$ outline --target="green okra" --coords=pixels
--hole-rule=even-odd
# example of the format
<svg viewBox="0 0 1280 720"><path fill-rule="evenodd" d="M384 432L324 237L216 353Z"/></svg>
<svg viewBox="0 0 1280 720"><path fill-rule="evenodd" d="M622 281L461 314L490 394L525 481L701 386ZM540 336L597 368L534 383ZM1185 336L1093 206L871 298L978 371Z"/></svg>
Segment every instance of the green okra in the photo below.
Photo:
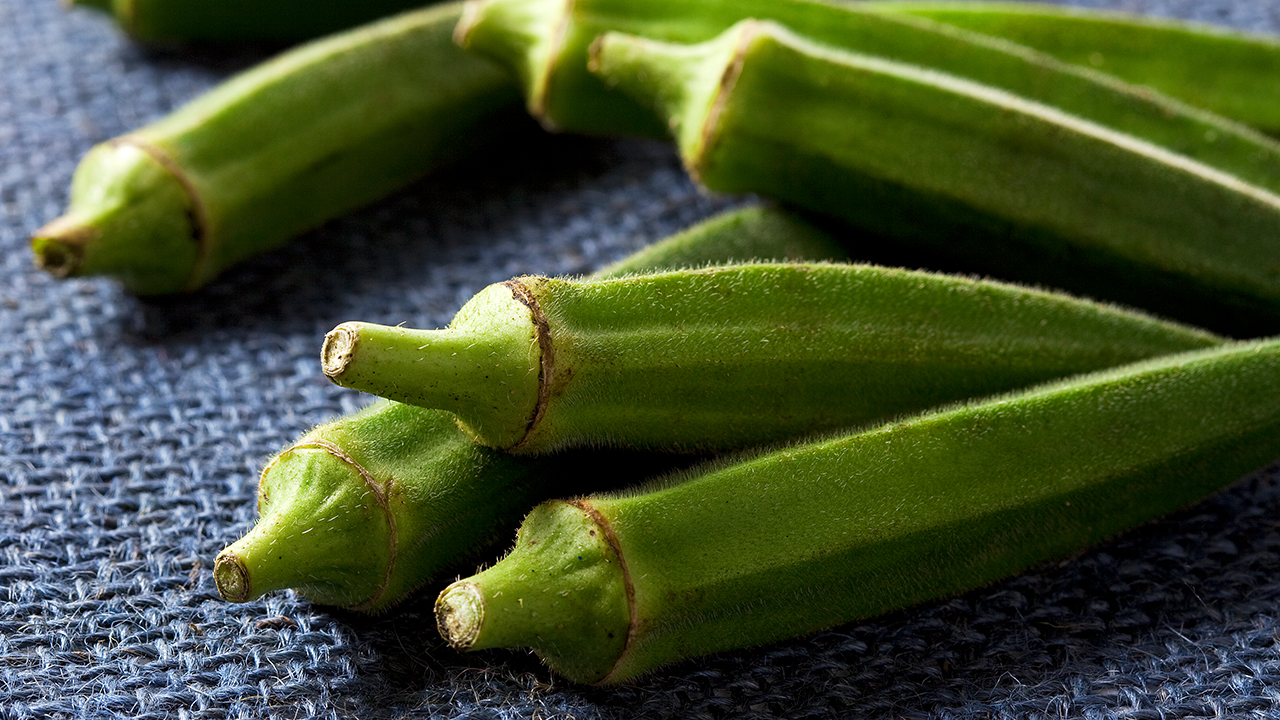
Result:
<svg viewBox="0 0 1280 720"><path fill-rule="evenodd" d="M426 4L419 0L288 0L65 0L69 5L90 7L108 14L134 39L144 41L287 41L308 39L344 29Z"/></svg>
<svg viewBox="0 0 1280 720"><path fill-rule="evenodd" d="M234 77L161 120L92 148L75 171L67 213L35 232L31 242L37 264L58 276L111 275L140 295L169 293L197 288L234 263L280 245L293 236L352 209L374 201L503 134L522 128L518 92L498 66L460 51L449 38L462 6L448 4L402 15L305 45Z"/></svg>
<svg viewBox="0 0 1280 720"><path fill-rule="evenodd" d="M669 127L646 107L588 71L589 45L605 31L620 31L657 40L684 43L707 41L747 17L775 20L803 36L828 45L924 67L935 68L1030 99L1159 145L1280 193L1280 143L1238 123L1104 73L1060 60L1016 43L902 13L877 12L878 5L817 0L686 0L675 2L619 0L471 0L456 33L462 46L495 60L517 73L530 111L548 127L564 131L608 135L631 134L665 136Z"/></svg>
<svg viewBox="0 0 1280 720"><path fill-rule="evenodd" d="M579 683L619 683L663 664L715 652L772 642L971 590L1049 560L1065 556L1201 499L1280 456L1280 341L1270 340L1172 355L930 413L853 434L798 445L668 478L638 490L542 504L524 521L510 555L486 570L447 587L436 602L438 625L446 640L459 649L530 647L554 670Z"/></svg>
<svg viewBox="0 0 1280 720"><path fill-rule="evenodd" d="M315 602L377 612L394 604L446 568L482 552L509 534L532 505L566 491L567 478L590 476L593 472L638 480L647 472L669 469L675 460L616 453L572 453L524 459L477 445L457 427L452 414L383 400L356 413L311 430L267 464L261 476L258 501L259 521L250 532L218 554L213 575L223 598L242 603L277 589L295 588ZM637 253L601 272L607 274L637 273L740 258L818 259L843 257L839 245L797 217L775 208L749 208L722 214Z"/></svg>
<svg viewBox="0 0 1280 720"><path fill-rule="evenodd" d="M669 44L623 34L605 34L594 47L593 70L618 88L648 102L669 121L687 169L706 187L721 192L755 192L838 218L942 264L1057 287L1136 306L1219 330L1252 336L1280 327L1280 195L1164 148L1047 106L945 73L819 45L771 22L744 21L715 40L693 46Z"/></svg>
<svg viewBox="0 0 1280 720"><path fill-rule="evenodd" d="M869 2L866 9L894 13L905 13L1004 38L1032 47L1068 62L1090 66L1248 124L1274 135L1280 134L1280 43L1275 36L1246 33L1209 25L1116 12L1092 10L1040 3L990 2L894 2Z"/></svg>
<svg viewBox="0 0 1280 720"><path fill-rule="evenodd" d="M1213 335L1132 312L1060 295L988 281L868 265L763 263L682 271L587 283L528 276L487 287L461 308L448 328L428 331L349 321L328 333L322 352L324 372L336 383L398 401L455 412L462 427L482 444L525 454L579 444L690 450L734 449L850 425L1071 374L1221 342Z"/></svg>

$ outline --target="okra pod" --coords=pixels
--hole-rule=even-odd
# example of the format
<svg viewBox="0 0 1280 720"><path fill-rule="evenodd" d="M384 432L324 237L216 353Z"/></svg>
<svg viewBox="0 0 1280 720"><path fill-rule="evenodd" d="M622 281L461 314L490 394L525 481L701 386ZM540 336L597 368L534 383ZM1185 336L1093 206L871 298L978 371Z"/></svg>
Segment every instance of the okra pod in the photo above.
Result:
<svg viewBox="0 0 1280 720"><path fill-rule="evenodd" d="M374 612L390 607L445 568L478 555L511 532L531 506L565 491L566 479L597 473L640 480L646 472L666 471L676 460L610 452L522 458L480 447L459 430L451 414L382 400L359 412L310 431L266 465L259 484L259 520L251 531L219 554L213 571L220 594L229 601L245 602L277 589L294 588L315 602ZM815 259L841 257L841 249L833 240L787 212L765 208L748 208L723 214L632 255L604 273L630 274L738 258ZM575 473L562 472L572 462Z"/></svg>
<svg viewBox="0 0 1280 720"><path fill-rule="evenodd" d="M745 21L716 39L694 46L668 44L623 34L607 33L596 43L591 65L602 78L649 103L669 120L687 169L706 187L721 192L754 192L828 214L947 265L1057 287L1136 306L1219 330L1254 336L1280 327L1280 196L1167 149L991 87L937 71L819 45L771 22Z"/></svg>
<svg viewBox="0 0 1280 720"><path fill-rule="evenodd" d="M297 48L227 81L160 121L92 148L75 171L68 212L34 233L32 244L37 264L58 276L112 275L137 294L161 294L197 288L237 261L278 246L303 231L354 208L376 200L502 134L521 127L519 93L498 66L460 51L449 39L462 5L449 4L405 14Z"/></svg>
<svg viewBox="0 0 1280 720"><path fill-rule="evenodd" d="M1062 557L1201 499L1280 455L1280 342L1272 340L1173 355L926 414L850 435L798 445L659 481L645 489L542 504L525 519L510 555L487 570L450 585L435 605L440 632L457 649L530 647L554 670L577 682L613 684L677 660L780 640L974 589L1051 559Z"/></svg>
<svg viewBox="0 0 1280 720"><path fill-rule="evenodd" d="M364 0L360 2L343 0L66 0L69 5L90 7L108 14L134 39L147 42L200 40L219 41L280 41L308 39L344 29L425 4L419 0Z"/></svg>
<svg viewBox="0 0 1280 720"><path fill-rule="evenodd" d="M707 41L747 17L774 20L819 43L920 66L935 68L1033 100L1160 145L1280 193L1280 145L1248 127L1145 88L1134 87L1113 76L1059 60L1025 46L903 13L876 12L863 3L812 0L706 0L638 3L625 0L471 0L456 33L462 46L498 61L518 74L530 111L548 127L565 131L604 135L635 134L665 136L668 128L650 109L588 72L588 47L595 38L606 31L619 31L659 40L684 43Z"/></svg>
<svg viewBox="0 0 1280 720"><path fill-rule="evenodd" d="M460 309L448 329L422 330L352 322L340 325L325 338L322 369L335 383L403 402L453 411L462 427L482 444L516 452L537 452L578 444L712 451L739 448L872 420L1150 356L1216 344L1219 339L1202 331L1066 296L987 281L867 265L766 263L694 270L592 282L523 277L487 287Z"/></svg>
<svg viewBox="0 0 1280 720"><path fill-rule="evenodd" d="M1259 128L1272 135L1280 135L1280 43L1274 36L1248 33L1185 21L1028 2L894 2L868 2L867 9L891 13L904 13L1003 38L1043 51L1066 62L1092 67Z"/></svg>

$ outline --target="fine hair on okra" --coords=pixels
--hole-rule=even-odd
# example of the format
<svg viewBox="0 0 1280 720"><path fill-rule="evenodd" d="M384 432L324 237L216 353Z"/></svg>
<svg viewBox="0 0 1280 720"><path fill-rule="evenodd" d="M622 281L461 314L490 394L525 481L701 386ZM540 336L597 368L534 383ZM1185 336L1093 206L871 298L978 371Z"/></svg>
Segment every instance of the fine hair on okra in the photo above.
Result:
<svg viewBox="0 0 1280 720"><path fill-rule="evenodd" d="M373 202L507 133L528 131L529 121L521 116L518 90L498 65L460 51L449 39L462 5L451 3L407 13L298 47L226 81L159 121L91 148L74 173L67 213L32 233L35 263L57 276L106 275L117 277L135 294L150 295L197 289L233 263L284 244L288 239L352 209Z"/></svg>
<svg viewBox="0 0 1280 720"><path fill-rule="evenodd" d="M463 306L447 329L423 330L356 322L343 323L327 335L322 352L323 370L335 383L402 402L448 410L479 443L524 454L583 444L702 451L735 449L917 411L944 402L1016 388L1044 380L1221 342L1217 336L1125 309L1003 283L871 265L818 263L756 263L584 282L525 276L487 287Z"/></svg>
<svg viewBox="0 0 1280 720"><path fill-rule="evenodd" d="M689 461L614 451L564 453L533 458L514 456L477 445L458 428L451 413L381 400L360 411L313 429L272 459L262 471L258 499L259 521L247 534L218 555L213 576L224 599L242 603L274 590L294 588L315 602L372 612L386 609L447 568L474 559L507 538L531 506L568 491L566 484L591 475L636 480ZM844 258L842 248L831 238L794 215L779 209L754 207L723 213L628 257L596 274L605 277L742 259L811 260Z"/></svg>
<svg viewBox="0 0 1280 720"><path fill-rule="evenodd" d="M1280 135L1280 44L1274 36L1247 33L1216 26L1173 19L1031 2L925 2L894 0L890 2L867 2L865 8L886 13L905 13L1012 40L1047 53L1067 62L1093 67L1248 124L1272 135Z"/></svg>
<svg viewBox="0 0 1280 720"><path fill-rule="evenodd" d="M507 558L445 589L436 605L440 632L458 649L530 647L554 670L579 683L618 683L669 662L788 638L971 590L1093 544L1193 503L1280 456L1280 340L1236 344L1167 356L932 412L842 436L808 442L678 475L635 490L546 503L529 513Z"/></svg>
<svg viewBox="0 0 1280 720"><path fill-rule="evenodd" d="M1047 285L1140 307L1220 331L1254 336L1280 327L1280 194L1157 145L966 78L818 44L774 23L747 20L707 43L681 46L618 33L606 33L594 44L591 69L617 87L648 103L669 121L686 167L706 188L727 193L754 192L828 214L929 259L919 261Z"/></svg>
<svg viewBox="0 0 1280 720"><path fill-rule="evenodd" d="M1093 69L1065 62L1026 46L908 14L892 12L883 4L797 0L663 0L641 4L622 0L471 0L457 30L462 46L498 61L518 74L529 110L549 128L581 133L665 135L668 126L643 104L588 71L589 45L605 31L620 31L657 40L685 43L708 41L745 17L773 20L810 39L839 48L919 66L939 69L1052 107L1164 147L1274 191L1280 191L1280 144L1231 120ZM1213 55L1177 55L1171 51L1160 56L1168 66L1181 62L1197 69L1213 65ZM1272 62L1280 68L1280 49L1272 48ZM1240 59L1242 74L1255 66ZM1231 65L1218 71L1228 76L1237 70Z"/></svg>
<svg viewBox="0 0 1280 720"><path fill-rule="evenodd" d="M64 0L68 5L90 7L108 14L135 40L150 42L192 41L289 41L313 38L375 20L384 16L425 5L421 0L303 0Z"/></svg>

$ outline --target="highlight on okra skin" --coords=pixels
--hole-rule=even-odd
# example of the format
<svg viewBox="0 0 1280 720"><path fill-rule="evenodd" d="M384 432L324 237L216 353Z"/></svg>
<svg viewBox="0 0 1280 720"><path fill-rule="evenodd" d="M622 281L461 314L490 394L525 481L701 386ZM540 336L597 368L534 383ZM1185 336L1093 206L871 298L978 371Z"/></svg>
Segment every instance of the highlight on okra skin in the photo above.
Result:
<svg viewBox="0 0 1280 720"><path fill-rule="evenodd" d="M503 133L527 127L516 88L498 66L460 51L450 39L462 5L452 3L408 13L302 46L228 80L161 120L90 149L74 173L67 213L34 232L31 242L36 264L59 277L106 275L121 279L128 290L144 296L196 289L236 262L275 247L322 222L383 197L431 171L442 168Z"/></svg>
<svg viewBox="0 0 1280 720"><path fill-rule="evenodd" d="M272 591L292 587L315 602L374 612L390 607L446 568L494 548L495 541L505 541L527 511L538 502L564 492L579 478L594 473L635 480L673 466L673 460L615 452L520 458L476 445L446 412L383 401L309 432L267 464L260 479L257 524L242 538L219 553L213 574L222 597L232 602L246 602ZM843 257L841 249L831 238L787 211L758 207L726 212L647 248L602 271L603 275L630 274L740 258L818 259Z"/></svg>
<svg viewBox="0 0 1280 720"><path fill-rule="evenodd" d="M463 428L483 445L525 454L581 444L711 451L739 448L915 411L944 402L1015 388L1043 380L1221 342L1215 335L1134 312L1056 294L988 281L868 265L760 263L587 282L525 277L489 286L461 308L448 328L431 331L348 321L328 333L322 351L322 370L337 384L399 401L454 412Z"/></svg>
<svg viewBox="0 0 1280 720"><path fill-rule="evenodd" d="M661 480L639 490L545 503L529 513L507 558L446 588L435 604L439 629L452 646L466 650L509 647L531 648L555 671L579 683L613 684L681 659L781 640L978 588L1046 561L1070 555L1111 536L1189 505L1280 456L1280 342L1271 340L1171 355L929 413L848 435L800 444Z"/></svg>
<svg viewBox="0 0 1280 720"><path fill-rule="evenodd" d="M662 41L689 43L708 41L745 18L772 19L811 40L842 49L945 72L1031 100L1156 144L1280 193L1280 144L1251 128L1177 99L1180 89L1202 98L1206 86L1229 88L1241 102L1269 107L1280 118L1280 103L1256 88L1280 83L1268 68L1280 68L1280 45L1261 46L1249 39L1218 34L1193 43L1196 53L1182 54L1188 38L1168 39L1160 26L1149 30L1128 18L1130 33L1114 39L1131 59L1148 58L1149 70L1136 76L1136 86L1090 67L1060 60L1027 46L931 20L1000 16L988 6L955 1L946 4L833 2L818 0L698 0L637 3L621 0L471 0L456 32L460 45L510 68L519 78L530 112L548 127L563 131L606 135L635 134L665 137L668 127L642 103L588 71L589 46L601 33L617 31ZM1064 9L1022 10L1018 5L1008 15L1049 16L1048 22ZM1062 45L1086 44L1098 36L1082 33L1058 38ZM1151 75L1162 76L1173 98L1152 90ZM1110 19L1109 15L1076 11L1072 17ZM1178 87L1179 73L1186 76L1188 87ZM1235 78L1256 78L1259 83L1237 82ZM898 11L899 4L916 10Z"/></svg>
<svg viewBox="0 0 1280 720"><path fill-rule="evenodd" d="M745 21L714 40L698 45L675 45L617 33L604 34L594 46L592 70L620 89L644 100L669 121L687 169L706 187L721 192L753 192L831 215L943 265L1061 288L1140 307L1218 330L1254 336L1280 327L1280 195L1177 153L1050 107L953 75L819 45L771 22Z"/></svg>
<svg viewBox="0 0 1280 720"><path fill-rule="evenodd" d="M332 0L64 0L68 5L93 8L109 15L134 39L144 41L184 41L193 40L226 41L262 40L267 41L303 40L352 27L425 4L417 0L364 0L357 2Z"/></svg>

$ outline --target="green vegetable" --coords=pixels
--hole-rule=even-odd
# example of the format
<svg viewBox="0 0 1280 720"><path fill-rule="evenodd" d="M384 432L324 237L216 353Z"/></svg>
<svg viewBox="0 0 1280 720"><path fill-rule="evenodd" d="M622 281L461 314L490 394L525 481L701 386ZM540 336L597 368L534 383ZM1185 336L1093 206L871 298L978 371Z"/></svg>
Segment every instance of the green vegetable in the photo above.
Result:
<svg viewBox="0 0 1280 720"><path fill-rule="evenodd" d="M576 453L522 459L479 446L458 429L452 414L385 401L310 431L271 461L263 471L259 489L259 521L249 533L218 555L213 576L224 599L242 603L271 591L291 587L319 603L377 612L389 607L447 567L479 554L510 533L530 507L551 496L570 491L571 479L604 475L635 480L673 466L674 460L614 452ZM785 259L841 257L839 246L801 220L779 210L752 208L723 214L631 256L605 273L635 273L742 257Z"/></svg>
<svg viewBox="0 0 1280 720"><path fill-rule="evenodd" d="M1013 93L1160 145L1274 191L1280 191L1280 145L1250 128L1144 88L1132 86L1113 76L1059 60L1015 43L900 13L875 12L881 5L813 0L574 0L471 0L455 35L464 47L495 60L518 74L530 111L547 126L559 130L603 135L634 134L665 136L669 127L644 106L588 72L588 45L609 29L664 41L689 43L709 40L744 18L772 19L819 43L920 66L935 68ZM1204 65L1199 56L1190 56L1198 69ZM1234 65L1219 72L1235 72Z"/></svg>
<svg viewBox="0 0 1280 720"><path fill-rule="evenodd" d="M1220 342L1208 334L1141 315L1060 295L972 279L866 265L798 264L752 264L593 282L524 277L488 287L463 306L448 329L420 330L352 322L341 324L325 338L323 370L335 383L403 402L453 411L464 429L484 445L519 452L536 452L582 444L690 450L733 449L849 425L1080 372Z"/></svg>
<svg viewBox="0 0 1280 720"><path fill-rule="evenodd" d="M998 276L1046 284L1141 307L1209 327L1249 335L1280 328L1280 196L1181 155L1037 103L948 74L818 45L773 23L745 21L715 40L695 46L674 45L610 32L596 44L592 64L600 77L653 105L669 121L688 170L708 188L724 192L754 192L835 216L929 257Z"/></svg>
<svg viewBox="0 0 1280 720"><path fill-rule="evenodd" d="M226 40L302 40L344 29L425 4L418 0L256 0L66 0L67 4L90 7L111 15L130 36L141 41Z"/></svg>
<svg viewBox="0 0 1280 720"><path fill-rule="evenodd" d="M301 47L231 79L158 122L93 148L76 168L68 213L35 232L32 242L36 263L58 276L113 275L138 294L168 293L197 288L237 261L278 246L306 229L377 199L520 125L519 94L497 66L457 50L449 38L462 6L449 4L399 16Z"/></svg>
<svg viewBox="0 0 1280 720"><path fill-rule="evenodd" d="M1274 135L1280 134L1280 42L1273 36L1243 33L1214 26L1114 12L1104 12L1039 3L971 2L893 2L868 2L866 9L923 17L986 34L1006 38L1050 54L1062 60L1096 68L1254 126Z"/></svg>
<svg viewBox="0 0 1280 720"><path fill-rule="evenodd" d="M676 660L779 640L976 588L1053 558L1058 558L1197 501L1280 455L1280 342L1270 340L1169 356L911 418L846 436L799 445L657 482L645 490L539 505L523 523L511 554L491 568L447 587L435 605L441 633L456 648L529 647L558 672L577 682L613 684Z"/></svg>

